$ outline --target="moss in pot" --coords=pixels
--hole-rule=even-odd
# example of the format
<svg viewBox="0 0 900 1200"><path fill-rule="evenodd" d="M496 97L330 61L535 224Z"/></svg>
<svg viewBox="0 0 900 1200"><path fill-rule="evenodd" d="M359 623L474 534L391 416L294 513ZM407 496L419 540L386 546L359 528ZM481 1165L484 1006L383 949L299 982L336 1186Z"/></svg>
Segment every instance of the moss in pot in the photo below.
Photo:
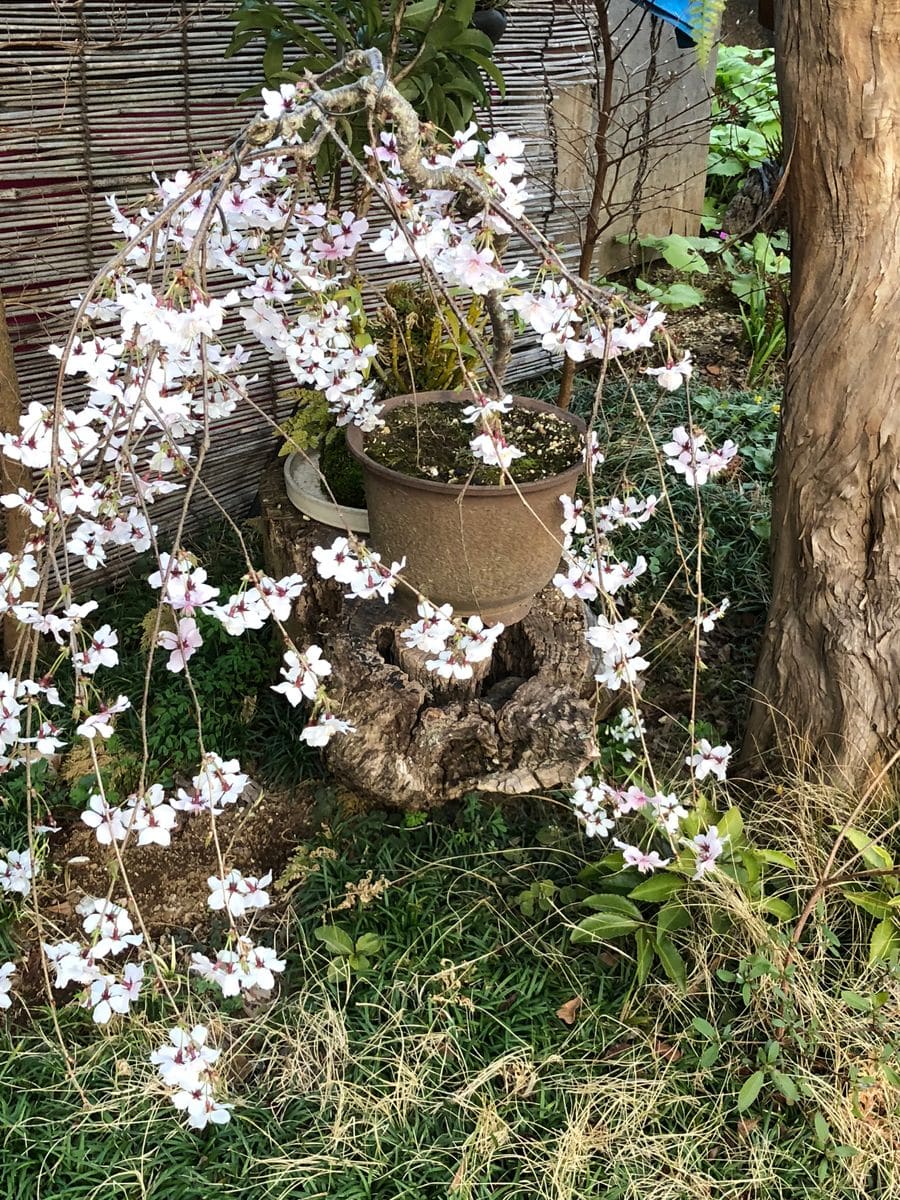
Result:
<svg viewBox="0 0 900 1200"><path fill-rule="evenodd" d="M422 392L388 399L382 412L385 428L368 435L350 426L347 435L349 449L363 467L372 545L387 562L406 557L404 579L437 604L449 603L461 617L477 613L487 621L512 624L527 614L536 594L553 579L561 554L561 494L573 494L583 467L585 424L580 418L537 400L514 396L512 412L503 415L504 436L524 453L510 465L511 484L496 467L485 466L473 457L469 443L479 430L463 420L461 410L475 399L469 392ZM414 604L411 594L402 589L401 603Z"/></svg>
<svg viewBox="0 0 900 1200"><path fill-rule="evenodd" d="M289 499L304 514L336 528L349 528L357 532L368 532L362 470L347 448L345 429L336 426L323 394L310 389L296 389L288 395L300 402L295 412L281 427L286 439L279 451L279 456L286 456L285 481Z"/></svg>

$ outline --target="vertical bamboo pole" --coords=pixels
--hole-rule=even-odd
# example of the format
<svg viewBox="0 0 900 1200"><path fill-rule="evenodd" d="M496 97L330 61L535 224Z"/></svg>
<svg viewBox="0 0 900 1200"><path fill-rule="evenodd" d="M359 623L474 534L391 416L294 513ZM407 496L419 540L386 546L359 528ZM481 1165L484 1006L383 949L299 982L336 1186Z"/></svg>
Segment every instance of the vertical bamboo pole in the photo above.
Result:
<svg viewBox="0 0 900 1200"><path fill-rule="evenodd" d="M0 433L18 432L21 409L21 400L16 373L12 345L8 330L4 303L0 296ZM4 549L16 554L21 552L28 537L29 521L19 508L6 511L6 533ZM30 472L19 463L0 455L0 485L4 494L30 485ZM3 621L3 648L5 657L8 663L16 641L23 629L8 615Z"/></svg>

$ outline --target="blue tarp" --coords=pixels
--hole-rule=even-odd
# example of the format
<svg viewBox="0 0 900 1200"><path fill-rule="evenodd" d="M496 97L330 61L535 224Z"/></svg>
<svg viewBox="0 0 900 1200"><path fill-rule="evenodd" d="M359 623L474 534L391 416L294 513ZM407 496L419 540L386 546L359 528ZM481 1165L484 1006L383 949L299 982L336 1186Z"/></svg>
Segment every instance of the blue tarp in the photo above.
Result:
<svg viewBox="0 0 900 1200"><path fill-rule="evenodd" d="M678 39L680 44L690 45L694 44L695 38L690 13L692 0L632 0L639 5L648 10L661 19L674 26L677 34L681 35Z"/></svg>

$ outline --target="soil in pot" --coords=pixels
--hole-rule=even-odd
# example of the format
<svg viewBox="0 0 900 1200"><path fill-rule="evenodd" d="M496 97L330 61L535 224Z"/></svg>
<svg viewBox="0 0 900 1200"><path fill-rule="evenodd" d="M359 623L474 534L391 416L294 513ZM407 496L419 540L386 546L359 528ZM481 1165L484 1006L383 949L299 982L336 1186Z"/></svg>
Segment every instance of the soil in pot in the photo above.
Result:
<svg viewBox="0 0 900 1200"><path fill-rule="evenodd" d="M368 456L380 464L410 477L444 483L465 483L496 486L502 482L503 475L499 468L486 465L473 458L470 442L481 430L478 424L473 425L462 420L460 405L434 403L396 408L387 414L385 425L366 438L365 449ZM503 433L507 442L524 453L511 464L510 474L518 484L530 483L562 473L581 460L584 440L570 422L551 413L515 408L502 416Z"/></svg>

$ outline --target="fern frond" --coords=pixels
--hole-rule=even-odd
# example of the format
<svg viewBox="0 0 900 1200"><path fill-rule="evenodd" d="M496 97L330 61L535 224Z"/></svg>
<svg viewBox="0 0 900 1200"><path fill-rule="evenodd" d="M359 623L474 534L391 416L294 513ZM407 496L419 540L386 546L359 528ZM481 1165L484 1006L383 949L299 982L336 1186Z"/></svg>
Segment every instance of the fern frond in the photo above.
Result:
<svg viewBox="0 0 900 1200"><path fill-rule="evenodd" d="M705 67L708 63L717 38L721 18L725 8L726 0L691 0L689 10L693 36L696 43L697 55L700 65Z"/></svg>

